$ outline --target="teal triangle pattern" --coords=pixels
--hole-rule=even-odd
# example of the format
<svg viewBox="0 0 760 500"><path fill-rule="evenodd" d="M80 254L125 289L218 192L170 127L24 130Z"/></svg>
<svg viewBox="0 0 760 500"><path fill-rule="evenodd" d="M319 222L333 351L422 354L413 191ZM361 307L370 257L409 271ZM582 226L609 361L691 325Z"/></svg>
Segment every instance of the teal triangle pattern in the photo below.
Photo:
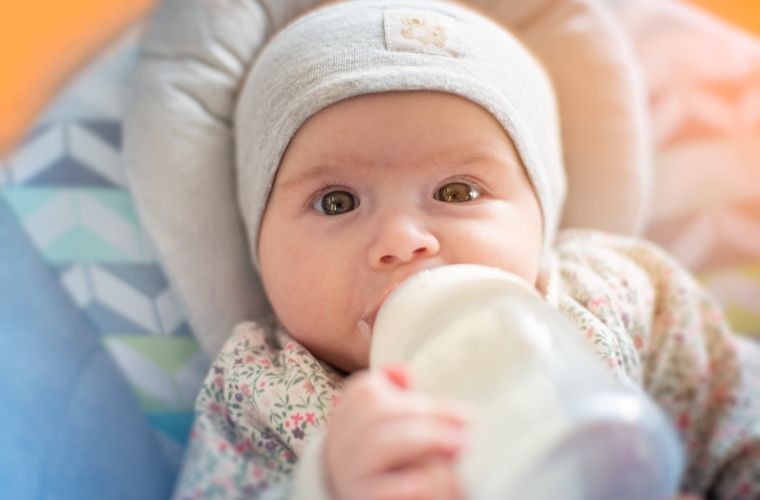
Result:
<svg viewBox="0 0 760 500"><path fill-rule="evenodd" d="M43 250L46 260L55 264L70 262L92 261L101 262L120 262L129 261L130 257L122 252L117 248L104 241L95 233L80 227L74 227Z"/></svg>
<svg viewBox="0 0 760 500"><path fill-rule="evenodd" d="M49 202L51 198L55 196L59 190L50 188L46 189L43 188L39 189L13 188L9 187L0 190L0 197L6 200L18 218L23 220L24 218L33 213L45 204Z"/></svg>
<svg viewBox="0 0 760 500"><path fill-rule="evenodd" d="M98 190L93 189L91 190L86 190L86 194L109 208L114 212L118 214L126 220L130 221L135 226L139 225L139 221L134 204L128 192L117 190L112 190L108 189Z"/></svg>
<svg viewBox="0 0 760 500"><path fill-rule="evenodd" d="M55 264L70 262L131 263L155 261L155 257L150 256L134 205L128 193L117 189L88 189L19 187L3 189L0 194L4 196L47 260Z"/></svg>

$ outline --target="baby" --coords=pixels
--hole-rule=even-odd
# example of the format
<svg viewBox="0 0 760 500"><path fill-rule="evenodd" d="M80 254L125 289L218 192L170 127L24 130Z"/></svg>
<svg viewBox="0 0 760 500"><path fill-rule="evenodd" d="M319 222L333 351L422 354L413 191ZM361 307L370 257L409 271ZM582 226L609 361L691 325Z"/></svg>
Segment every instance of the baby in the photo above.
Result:
<svg viewBox="0 0 760 500"><path fill-rule="evenodd" d="M510 34L483 16L455 4L425 0L368 0L333 4L309 13L280 32L260 54L241 92L236 117L239 195L254 260L275 315L269 322L239 324L214 362L198 398L196 420L176 495L180 498L462 499L454 471L457 455L466 444L468 411L461 403L435 399L412 391L405 366L367 369L373 322L382 302L397 285L416 272L447 264L476 263L506 270L534 284L545 300L577 325L601 360L623 382L641 385L675 423L688 457L682 491L717 498L760 498L760 386L742 362L742 351L715 304L680 266L654 246L638 240L586 230L557 231L566 186L553 90L541 66Z"/></svg>

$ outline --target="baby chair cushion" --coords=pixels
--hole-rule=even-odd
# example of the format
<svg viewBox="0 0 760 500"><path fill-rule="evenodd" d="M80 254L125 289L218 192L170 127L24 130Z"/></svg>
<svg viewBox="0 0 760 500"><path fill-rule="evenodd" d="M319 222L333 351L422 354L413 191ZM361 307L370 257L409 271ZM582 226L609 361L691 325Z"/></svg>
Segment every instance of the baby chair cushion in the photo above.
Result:
<svg viewBox="0 0 760 500"><path fill-rule="evenodd" d="M252 266L236 198L233 132L233 114L237 92L260 47L275 30L304 10L319 3L315 0L278 0L219 2L204 0L168 0L159 4L144 38L125 130L125 153L135 198L143 219L154 238L166 268L182 297L198 339L209 354L216 353L236 322L265 314L269 308ZM641 230L645 224L649 177L643 91L631 53L614 19L600 4L583 0L525 2L521 0L475 0L471 2L517 33L542 60L554 82L559 98L569 191L563 223L567 226L588 226L629 233Z"/></svg>
<svg viewBox="0 0 760 500"><path fill-rule="evenodd" d="M79 322L94 332L94 339L82 332L79 341L103 352L102 360L78 366L82 386L102 378L102 404L107 405L112 397L119 400L122 388L115 382L111 390L105 382L113 379L106 362L118 367L126 377L131 399L137 399L145 429L159 445L160 458L175 467L180 462L191 424L194 400L209 362L193 337L182 309L155 256L154 248L139 222L126 183L121 152L121 122L129 73L133 67L137 50L137 32L132 32L119 40L90 65L61 93L26 139L0 165L0 200L32 243L33 255L49 268L52 278L43 284L26 282L30 277L15 269L15 260L4 260L15 274L3 276L1 293L15 294L15 289L38 291L36 296L28 295L30 312L41 320L59 315L61 308L43 287L55 287L80 317ZM39 354L47 357L67 357L71 351L59 349L56 335L67 333L51 322L28 333L50 336L50 350ZM6 317L0 318L2 338L12 343L0 353L10 358L30 360L6 333ZM124 434L139 443L143 438L134 426L125 426ZM0 224L0 235L6 235L6 224ZM45 370L45 376L54 377L54 372ZM77 395L72 384L70 398ZM97 448L98 442L87 441Z"/></svg>

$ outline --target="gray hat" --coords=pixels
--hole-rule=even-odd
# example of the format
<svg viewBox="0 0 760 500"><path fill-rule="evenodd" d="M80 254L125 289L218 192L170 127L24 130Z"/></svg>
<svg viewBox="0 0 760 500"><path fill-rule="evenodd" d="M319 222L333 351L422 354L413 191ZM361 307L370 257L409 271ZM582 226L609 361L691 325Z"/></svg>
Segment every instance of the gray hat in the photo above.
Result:
<svg viewBox="0 0 760 500"><path fill-rule="evenodd" d="M449 2L425 0L355 0L320 8L299 19L278 33L263 50L250 72L241 91L235 114L235 132L239 203L246 225L253 262L257 265L257 247L260 224L279 163L292 137L309 117L334 103L358 95L390 91L423 90L439 91L459 95L483 107L497 119L512 139L537 195L543 214L544 247L550 246L558 227L566 189L557 110L552 85L540 64L514 37L493 21L473 11Z"/></svg>

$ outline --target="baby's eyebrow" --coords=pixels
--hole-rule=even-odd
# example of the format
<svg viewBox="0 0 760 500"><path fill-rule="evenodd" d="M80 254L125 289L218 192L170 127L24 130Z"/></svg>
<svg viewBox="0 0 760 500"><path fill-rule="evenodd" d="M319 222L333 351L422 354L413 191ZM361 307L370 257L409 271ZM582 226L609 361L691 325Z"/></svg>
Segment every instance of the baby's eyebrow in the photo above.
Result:
<svg viewBox="0 0 760 500"><path fill-rule="evenodd" d="M520 166L519 159L514 157L505 155L501 152L488 149L457 149L443 154L435 155L426 159L421 163L425 166L434 167L443 164L453 167L464 166L474 164L486 164L497 165L501 167L514 166Z"/></svg>
<svg viewBox="0 0 760 500"><path fill-rule="evenodd" d="M332 178L337 176L344 171L345 167L335 164L319 164L308 168L308 169L304 172L284 181L277 186L278 189L283 190L291 190L296 188L303 184L315 179ZM356 166L361 167L361 165L357 165Z"/></svg>
<svg viewBox="0 0 760 500"><path fill-rule="evenodd" d="M426 169L433 169L444 164L448 167L460 167L473 164L488 164L492 166L507 167L511 166L520 168L519 159L497 152L484 149L456 149L432 155L419 161L414 165ZM335 178L345 174L348 164L353 172L357 170L369 170L383 167L374 162L363 160L350 159L335 163L318 164L308 168L303 172L284 181L277 186L279 190L291 190L314 179Z"/></svg>

